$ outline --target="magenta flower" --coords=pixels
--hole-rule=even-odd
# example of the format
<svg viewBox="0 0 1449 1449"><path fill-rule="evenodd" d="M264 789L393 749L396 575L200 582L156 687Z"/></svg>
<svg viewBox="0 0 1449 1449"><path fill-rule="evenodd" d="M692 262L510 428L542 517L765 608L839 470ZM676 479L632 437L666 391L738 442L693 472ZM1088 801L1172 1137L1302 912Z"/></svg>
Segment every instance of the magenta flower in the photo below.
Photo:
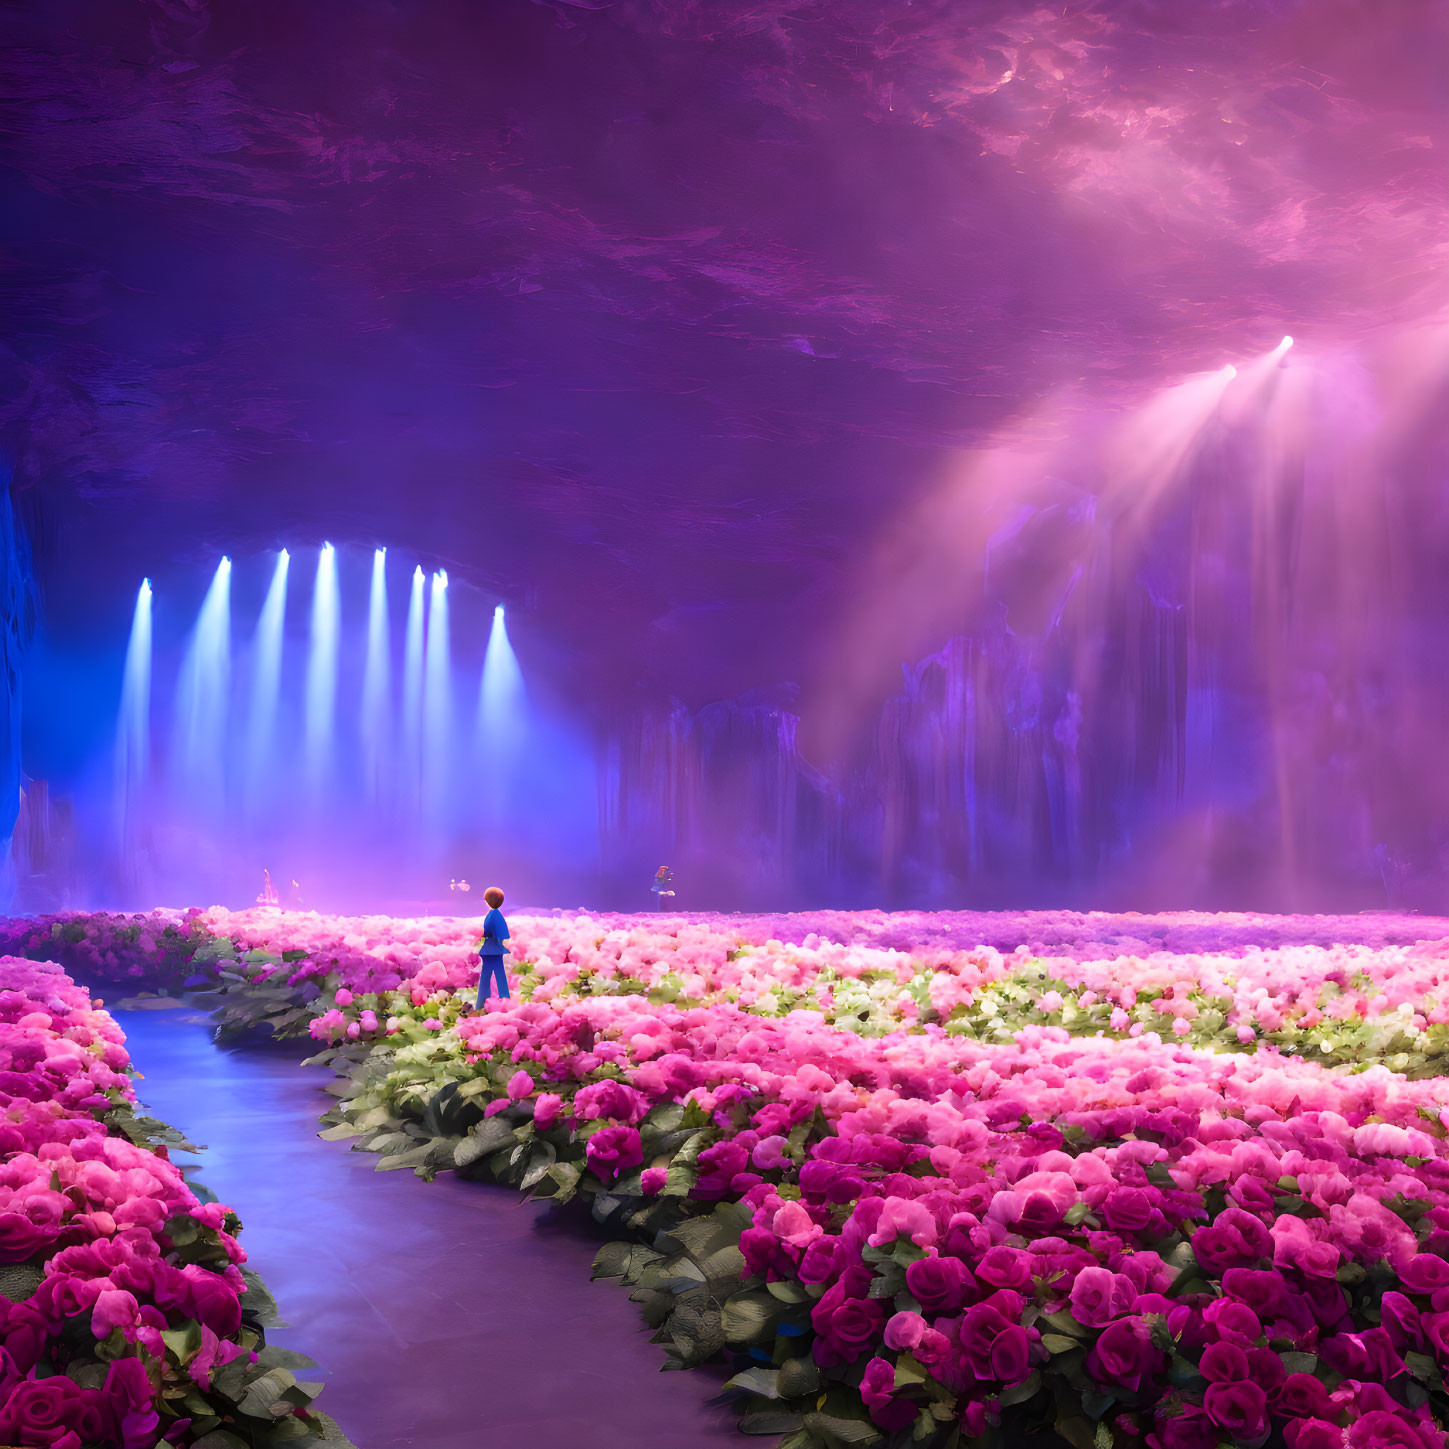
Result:
<svg viewBox="0 0 1449 1449"><path fill-rule="evenodd" d="M127 1329L136 1323L139 1311L139 1305L134 1295L124 1290L107 1289L100 1292L96 1298L92 1310L92 1331L97 1339L104 1339L116 1328Z"/></svg>
<svg viewBox="0 0 1449 1449"><path fill-rule="evenodd" d="M889 1434L913 1422L919 1412L917 1406L908 1399L894 1395L893 1390L895 1372L894 1365L876 1356L867 1366L860 1387L861 1396L869 1411L872 1421Z"/></svg>
<svg viewBox="0 0 1449 1449"><path fill-rule="evenodd" d="M586 1147L586 1160L589 1168L606 1181L613 1181L618 1175L641 1162L642 1154L639 1132L632 1127L620 1125L603 1128L589 1137Z"/></svg>

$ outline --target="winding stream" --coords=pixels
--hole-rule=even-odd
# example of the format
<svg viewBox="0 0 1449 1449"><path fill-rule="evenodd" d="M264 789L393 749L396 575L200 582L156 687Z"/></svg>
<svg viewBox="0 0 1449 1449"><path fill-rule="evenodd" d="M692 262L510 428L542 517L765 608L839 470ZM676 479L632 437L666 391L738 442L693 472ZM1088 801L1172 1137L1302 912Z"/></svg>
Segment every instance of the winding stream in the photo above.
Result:
<svg viewBox="0 0 1449 1449"><path fill-rule="evenodd" d="M144 1107L208 1149L197 1161L201 1180L242 1217L250 1259L277 1297L288 1326L276 1340L318 1359L328 1388L320 1403L362 1449L582 1449L716 1449L738 1439L728 1407L707 1403L719 1380L702 1373L659 1373L663 1350L650 1342L635 1307L617 1285L588 1279L596 1243L581 1229L507 1191L444 1176L426 1185L407 1172L377 1173L371 1157L316 1138L325 1073L299 1065L300 1046L218 1048L204 1016L183 1007L166 1010L112 1010L127 1035Z"/></svg>

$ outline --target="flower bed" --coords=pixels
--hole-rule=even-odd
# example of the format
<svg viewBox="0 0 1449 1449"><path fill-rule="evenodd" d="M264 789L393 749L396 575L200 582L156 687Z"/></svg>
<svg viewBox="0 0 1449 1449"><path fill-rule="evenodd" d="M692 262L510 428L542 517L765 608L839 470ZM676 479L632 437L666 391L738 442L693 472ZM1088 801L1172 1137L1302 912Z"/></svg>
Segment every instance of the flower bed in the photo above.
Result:
<svg viewBox="0 0 1449 1449"><path fill-rule="evenodd" d="M1435 1073L1449 1046L1449 921L1419 917L1084 916L1067 913L880 917L880 913L820 913L799 918L666 918L575 915L513 917L513 974L525 1000L618 994L689 1005L730 1002L764 1017L811 1009L839 1028L870 1036L941 1025L951 1033L982 1041L1009 1041L1022 1026L1060 1026L1077 1036L1174 1036L1191 1045L1252 1050L1262 1043L1331 1064L1385 1062L1410 1075ZM0 947L48 958L102 979L174 990L190 979L224 987L219 1022L229 1030L264 1025L281 1035L376 1037L412 1013L441 1021L452 994L475 989L477 919L348 918L270 909L212 910L138 916L76 915L10 923L0 933ZM917 946L864 944L864 938L905 942L914 930L923 938ZM1244 938L1253 929L1279 945L1254 947ZM1095 922L1105 938L1094 948L1086 938ZM798 940L766 936L761 920ZM1120 954L1126 940L1142 946L1142 954Z"/></svg>
<svg viewBox="0 0 1449 1449"><path fill-rule="evenodd" d="M805 1018L766 1022L730 1006L690 1009L610 999L500 1007L388 1054L369 1053L330 1133L425 1174L451 1164L559 1198L583 1191L602 1212L656 1237L654 1247L606 1250L599 1267L630 1282L679 1363L696 1362L727 1344L754 1360L733 1382L748 1397L747 1427L787 1431L791 1448L869 1442L945 1444L1001 1424L1020 1434L1050 1426L1079 1445L1148 1441L1156 1449L1262 1443L1275 1431L1290 1445L1438 1444L1447 1401L1439 1373L1449 1361L1449 1081L1411 1082L1380 1067L1349 1075L1300 1062L1029 1031L1010 1047L958 1041L937 1030L869 1042ZM450 1036L464 1047L462 1064L446 1059Z"/></svg>
<svg viewBox="0 0 1449 1449"><path fill-rule="evenodd" d="M325 1133L425 1178L450 1167L562 1200L578 1195L633 1238L601 1252L598 1271L627 1281L678 1366L732 1350L748 1429L785 1434L788 1449L955 1444L999 1429L1012 1436L1053 1429L1079 1449L1146 1444L1151 1449L1443 1445L1449 1354L1449 1083L1438 1076L1449 1039L1446 922L1377 918L1293 918L1245 942L1246 918L1145 918L1107 918L1096 950L1082 935L1095 917L1017 918L951 918L912 942L900 921L841 923L834 940L739 919L512 917L516 1000L473 1010L475 920L399 921L215 910L99 928L82 949L132 981L123 935L172 941L163 958L220 983L220 1022L314 1037L347 1083ZM45 950L46 929L30 923L26 949Z"/></svg>
<svg viewBox="0 0 1449 1449"><path fill-rule="evenodd" d="M0 1443L74 1449L91 1446L149 1449L158 1444L279 1445L306 1441L330 1430L309 1406L319 1386L300 1383L290 1369L309 1362L264 1343L271 1299L244 1262L231 1210L197 1195L159 1148L146 1145L155 1125L135 1116L123 1035L115 1022L55 967L0 958L0 1271Z"/></svg>

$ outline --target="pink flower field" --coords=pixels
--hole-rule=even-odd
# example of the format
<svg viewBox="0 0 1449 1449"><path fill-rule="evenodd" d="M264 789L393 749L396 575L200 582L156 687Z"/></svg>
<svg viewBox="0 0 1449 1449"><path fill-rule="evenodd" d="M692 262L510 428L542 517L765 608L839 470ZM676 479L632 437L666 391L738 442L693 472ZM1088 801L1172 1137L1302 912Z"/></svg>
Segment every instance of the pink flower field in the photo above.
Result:
<svg viewBox="0 0 1449 1449"><path fill-rule="evenodd" d="M744 1426L796 1449L947 1444L1052 1431L1079 1449L1442 1445L1449 1409L1442 1378L1449 1360L1449 922L1414 917L1000 916L621 917L563 913L512 917L512 997L475 1008L477 920L360 918L217 910L9 923L7 944L109 979L172 987L189 978L210 991L220 1027L310 1038L348 1085L323 1134L425 1178L452 1169L562 1201L579 1197L627 1240L600 1253L598 1272L627 1282L673 1364L733 1354Z"/></svg>
<svg viewBox="0 0 1449 1449"><path fill-rule="evenodd" d="M291 1356L264 1347L262 1325L270 1303L258 1280L247 1273L231 1210L197 1195L161 1149L150 1148L136 1118L124 1038L116 1023L56 967L5 958L0 959L0 1394L0 1440L9 1446L142 1448L203 1442L261 1444L303 1441L321 1431L308 1407L317 1386L301 1386L286 1365Z"/></svg>

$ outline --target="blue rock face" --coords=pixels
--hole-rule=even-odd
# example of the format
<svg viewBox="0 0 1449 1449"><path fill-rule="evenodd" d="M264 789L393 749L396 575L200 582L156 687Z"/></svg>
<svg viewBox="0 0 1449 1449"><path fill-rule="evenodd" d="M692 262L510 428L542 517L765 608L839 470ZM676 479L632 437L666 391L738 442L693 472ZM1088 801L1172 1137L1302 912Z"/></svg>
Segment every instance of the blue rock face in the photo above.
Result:
<svg viewBox="0 0 1449 1449"><path fill-rule="evenodd" d="M35 600L29 548L16 515L7 478L0 480L0 861L0 905L8 906L14 897L15 869L10 846L21 804L21 710L24 655L35 625Z"/></svg>

